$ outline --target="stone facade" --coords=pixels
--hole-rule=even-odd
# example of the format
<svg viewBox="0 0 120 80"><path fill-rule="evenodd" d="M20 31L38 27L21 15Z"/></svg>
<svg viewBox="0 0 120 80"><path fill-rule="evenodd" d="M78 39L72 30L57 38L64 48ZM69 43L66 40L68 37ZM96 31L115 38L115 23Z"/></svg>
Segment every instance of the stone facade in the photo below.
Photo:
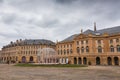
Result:
<svg viewBox="0 0 120 80"><path fill-rule="evenodd" d="M37 58L37 54L39 49L48 48L48 47L51 48L55 49L55 43L54 43L51 41L42 39L40 40L29 40L25 39L27 40L23 40L19 39L21 40L16 40L16 42L9 42L11 43L5 46L3 46L2 50L0 52L0 61L3 62L8 62L6 61L14 62L18 62L16 63L21 62L23 63L28 62L36 62L34 63L38 62Z"/></svg>
<svg viewBox="0 0 120 80"><path fill-rule="evenodd" d="M57 50L60 63L67 64L65 63L74 64L78 64L95 65L120 65L120 26L117 27L116 27L100 30L96 31L96 27L94 31L90 30L86 30L85 32L80 31L82 32L79 34L77 34L73 35L62 41L57 43L56 48Z"/></svg>
<svg viewBox="0 0 120 80"><path fill-rule="evenodd" d="M51 41L47 40L16 40L16 42L12 42L9 44L5 46L4 45L2 49L0 52L0 61L3 62L8 62L6 61L15 62L33 62L37 63L38 62L37 57L37 53L38 49L48 48L52 48L56 50L57 52L57 59L59 59L58 62L62 64L77 64L94 65L120 65L120 26L104 29L100 30L96 30L96 24L94 24L94 31L92 30L87 30L83 32L81 29L81 33L73 35L69 37L62 41L56 43L56 44Z"/></svg>

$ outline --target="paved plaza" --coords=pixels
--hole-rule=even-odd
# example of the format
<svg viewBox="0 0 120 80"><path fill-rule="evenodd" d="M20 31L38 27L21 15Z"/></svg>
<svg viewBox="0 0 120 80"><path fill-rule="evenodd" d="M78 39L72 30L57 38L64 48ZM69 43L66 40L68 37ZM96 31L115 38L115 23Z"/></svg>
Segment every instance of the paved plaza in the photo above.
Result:
<svg viewBox="0 0 120 80"><path fill-rule="evenodd" d="M55 68L51 67L53 68L43 67L19 67L11 65L4 64L0 64L0 80L120 80L120 66L94 66L74 68Z"/></svg>

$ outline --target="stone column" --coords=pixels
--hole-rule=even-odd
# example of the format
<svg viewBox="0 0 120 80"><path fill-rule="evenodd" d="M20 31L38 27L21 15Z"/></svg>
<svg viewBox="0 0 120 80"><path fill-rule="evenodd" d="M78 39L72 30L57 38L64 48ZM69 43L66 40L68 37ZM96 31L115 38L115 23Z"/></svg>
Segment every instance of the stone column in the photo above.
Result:
<svg viewBox="0 0 120 80"><path fill-rule="evenodd" d="M114 63L114 57L111 57L112 61L112 65L116 65Z"/></svg>

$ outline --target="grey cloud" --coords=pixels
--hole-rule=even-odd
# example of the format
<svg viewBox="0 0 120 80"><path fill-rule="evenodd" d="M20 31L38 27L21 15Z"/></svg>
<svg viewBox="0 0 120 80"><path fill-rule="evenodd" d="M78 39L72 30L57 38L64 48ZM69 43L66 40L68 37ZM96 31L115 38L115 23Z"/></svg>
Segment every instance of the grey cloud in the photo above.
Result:
<svg viewBox="0 0 120 80"><path fill-rule="evenodd" d="M5 14L2 16L2 20L5 24L9 24L8 25L13 23L16 19L16 16L14 15Z"/></svg>
<svg viewBox="0 0 120 80"><path fill-rule="evenodd" d="M0 1L0 3L3 3L5 1L1 0Z"/></svg>
<svg viewBox="0 0 120 80"><path fill-rule="evenodd" d="M2 16L2 18L0 24L5 24L8 29L9 27L15 31L16 31L16 34L12 33L11 33L8 31L10 34L0 33L1 36L8 38L20 38L18 37L27 38L31 37L36 38L43 38L40 36L46 37L44 38L49 38L53 40L57 40L55 39L57 38L61 40L69 36L70 35L75 34L80 32L80 29L86 30L87 29L93 29L93 23L95 20L98 24L98 29L103 28L106 26L110 27L116 25L119 25L120 11L118 10L120 6L120 0L6 0L3 2L1 2L2 0L0 2L0 3L4 5L1 9L3 10L3 12L0 16ZM9 10L12 8L15 9L11 13L4 10L4 6Z"/></svg>
<svg viewBox="0 0 120 80"><path fill-rule="evenodd" d="M7 38L15 38L19 36L15 33L0 33L0 36Z"/></svg>
<svg viewBox="0 0 120 80"><path fill-rule="evenodd" d="M58 3L63 4L69 4L77 1L79 0L54 0Z"/></svg>

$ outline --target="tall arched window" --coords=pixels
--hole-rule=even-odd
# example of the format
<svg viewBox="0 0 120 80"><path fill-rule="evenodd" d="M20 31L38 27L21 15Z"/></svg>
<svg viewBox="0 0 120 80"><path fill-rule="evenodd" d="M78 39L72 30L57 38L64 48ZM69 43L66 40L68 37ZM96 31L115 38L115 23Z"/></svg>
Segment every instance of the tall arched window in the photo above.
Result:
<svg viewBox="0 0 120 80"><path fill-rule="evenodd" d="M58 56L59 54L59 49L58 51Z"/></svg>
<svg viewBox="0 0 120 80"><path fill-rule="evenodd" d="M81 48L77 47L77 53L80 53L80 49Z"/></svg>
<svg viewBox="0 0 120 80"><path fill-rule="evenodd" d="M102 47L100 46L98 46L98 53L102 53Z"/></svg>
<svg viewBox="0 0 120 80"><path fill-rule="evenodd" d="M120 52L120 45L117 45L117 52Z"/></svg>
<svg viewBox="0 0 120 80"><path fill-rule="evenodd" d="M89 48L90 47L86 46L86 52L89 52Z"/></svg>
<svg viewBox="0 0 120 80"><path fill-rule="evenodd" d="M69 54L69 49L67 49L67 54Z"/></svg>
<svg viewBox="0 0 120 80"><path fill-rule="evenodd" d="M73 53L72 49L70 49L70 53Z"/></svg>
<svg viewBox="0 0 120 80"><path fill-rule="evenodd" d="M111 44L110 49L111 50L109 51L114 52L114 48Z"/></svg>
<svg viewBox="0 0 120 80"><path fill-rule="evenodd" d="M64 48L64 54L66 54L66 50Z"/></svg>
<svg viewBox="0 0 120 80"><path fill-rule="evenodd" d="M61 51L61 56L62 54L62 49Z"/></svg>
<svg viewBox="0 0 120 80"><path fill-rule="evenodd" d="M84 53L84 47L82 47L81 50L82 53Z"/></svg>

